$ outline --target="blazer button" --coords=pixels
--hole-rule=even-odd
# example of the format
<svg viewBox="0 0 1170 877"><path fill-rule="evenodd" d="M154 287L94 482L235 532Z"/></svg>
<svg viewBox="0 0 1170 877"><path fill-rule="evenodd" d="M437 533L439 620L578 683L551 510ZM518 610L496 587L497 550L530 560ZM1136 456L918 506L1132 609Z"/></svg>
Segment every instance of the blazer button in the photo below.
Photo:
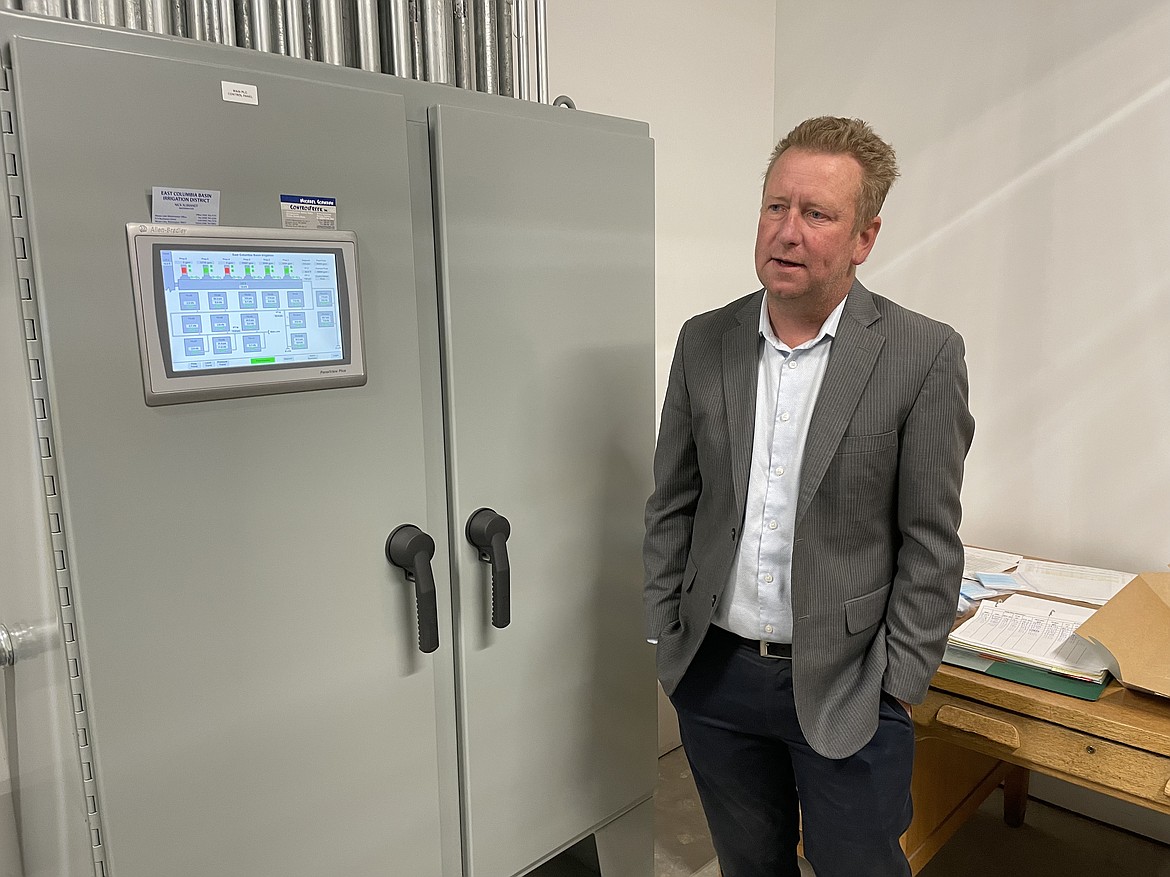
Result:
<svg viewBox="0 0 1170 877"><path fill-rule="evenodd" d="M711 600L712 598L712 606L715 607L717 603L717 595L713 594Z"/></svg>
<svg viewBox="0 0 1170 877"><path fill-rule="evenodd" d="M735 543L736 537L736 529L732 527L731 532L731 541Z"/></svg>

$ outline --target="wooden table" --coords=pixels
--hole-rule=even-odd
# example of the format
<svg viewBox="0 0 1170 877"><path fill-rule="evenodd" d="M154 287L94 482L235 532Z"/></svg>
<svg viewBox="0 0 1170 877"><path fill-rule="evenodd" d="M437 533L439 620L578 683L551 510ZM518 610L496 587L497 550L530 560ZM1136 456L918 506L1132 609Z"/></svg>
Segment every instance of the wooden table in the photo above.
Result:
<svg viewBox="0 0 1170 877"><path fill-rule="evenodd" d="M949 838L1001 782L1005 789L1005 821L1018 827L1024 821L1029 772L1033 770L1164 813L1170 813L1170 700L1129 691L1112 681L1097 702L1083 701L944 664L936 675L925 703L914 707L917 748L912 788L915 818L902 841L914 873L918 873Z"/></svg>

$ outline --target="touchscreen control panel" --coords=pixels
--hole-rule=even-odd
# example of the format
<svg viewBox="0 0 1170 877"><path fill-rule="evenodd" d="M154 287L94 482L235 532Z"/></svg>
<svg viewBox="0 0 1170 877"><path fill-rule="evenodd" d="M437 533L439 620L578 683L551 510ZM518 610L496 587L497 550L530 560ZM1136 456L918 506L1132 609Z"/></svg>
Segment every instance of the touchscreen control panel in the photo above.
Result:
<svg viewBox="0 0 1170 877"><path fill-rule="evenodd" d="M355 236L347 232L203 227L131 224L127 228L147 405L155 405L356 385L365 383Z"/></svg>

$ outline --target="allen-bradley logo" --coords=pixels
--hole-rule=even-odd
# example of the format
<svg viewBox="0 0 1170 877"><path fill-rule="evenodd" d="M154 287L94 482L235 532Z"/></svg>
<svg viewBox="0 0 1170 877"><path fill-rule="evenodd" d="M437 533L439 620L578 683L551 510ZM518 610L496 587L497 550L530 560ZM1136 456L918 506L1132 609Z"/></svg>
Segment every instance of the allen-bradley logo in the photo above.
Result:
<svg viewBox="0 0 1170 877"><path fill-rule="evenodd" d="M148 233L156 235L187 235L190 231L185 227L169 225L140 225L138 229L139 233Z"/></svg>
<svg viewBox="0 0 1170 877"><path fill-rule="evenodd" d="M328 368L326 369L319 369L319 375L335 375L348 373L348 368Z"/></svg>

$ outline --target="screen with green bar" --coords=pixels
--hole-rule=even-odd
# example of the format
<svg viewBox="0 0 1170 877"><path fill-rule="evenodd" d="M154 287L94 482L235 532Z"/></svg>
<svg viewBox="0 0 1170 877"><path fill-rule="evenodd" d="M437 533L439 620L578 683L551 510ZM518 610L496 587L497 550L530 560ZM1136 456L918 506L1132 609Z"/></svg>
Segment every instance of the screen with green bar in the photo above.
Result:
<svg viewBox="0 0 1170 877"><path fill-rule="evenodd" d="M345 337L349 327L344 277L339 274L340 250L332 247L243 247L233 243L201 242L193 246L173 247L167 243L153 243L157 283L164 294L160 303L166 310L159 323L169 348L168 373L173 375L290 366L311 368L319 364L346 362Z"/></svg>

